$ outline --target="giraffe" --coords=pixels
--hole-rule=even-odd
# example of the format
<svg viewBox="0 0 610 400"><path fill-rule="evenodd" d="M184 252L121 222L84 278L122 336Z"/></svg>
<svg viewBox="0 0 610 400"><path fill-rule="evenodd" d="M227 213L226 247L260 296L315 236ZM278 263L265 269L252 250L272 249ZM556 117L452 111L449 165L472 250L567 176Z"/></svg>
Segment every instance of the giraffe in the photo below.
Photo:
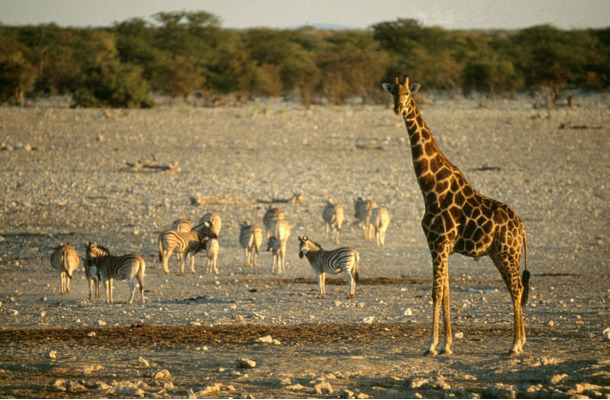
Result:
<svg viewBox="0 0 610 400"><path fill-rule="evenodd" d="M409 137L415 174L424 199L425 211L421 223L433 261L433 325L430 342L424 354L434 356L438 354L436 348L439 343L439 318L442 305L445 342L440 354L451 355L452 338L450 320L450 303L448 257L454 252L471 257L489 256L499 271L511 295L514 316L513 343L508 355L522 354L526 339L522 313L522 308L527 302L530 274L527 268L527 250L525 228L517 214L507 205L478 193L468 182L461 170L448 160L437 145L412 96L420 88L419 84L409 85L409 79L406 75L401 83L397 75L393 84L384 83L382 88L393 96L395 113L404 118ZM519 267L522 248L525 256L523 276L519 278Z"/></svg>

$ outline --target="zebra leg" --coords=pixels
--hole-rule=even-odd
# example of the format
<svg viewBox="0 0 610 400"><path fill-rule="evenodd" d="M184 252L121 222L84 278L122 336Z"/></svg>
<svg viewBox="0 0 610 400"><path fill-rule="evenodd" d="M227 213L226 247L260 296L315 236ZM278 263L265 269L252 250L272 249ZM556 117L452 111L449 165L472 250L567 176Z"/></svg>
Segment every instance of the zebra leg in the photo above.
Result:
<svg viewBox="0 0 610 400"><path fill-rule="evenodd" d="M89 301L93 301L93 295L94 285L94 281L93 279L89 279L88 286L89 284Z"/></svg>
<svg viewBox="0 0 610 400"><path fill-rule="evenodd" d="M65 271L61 271L60 274L60 295L63 295L64 293L64 281Z"/></svg>
<svg viewBox="0 0 610 400"><path fill-rule="evenodd" d="M128 285L130 289L131 295L130 293L129 304L132 304L135 297L136 289L135 279L133 278L128 278Z"/></svg>
<svg viewBox="0 0 610 400"><path fill-rule="evenodd" d="M325 297L325 274L326 273L322 272L316 276L319 288L319 294L317 298L322 299L326 298Z"/></svg>
<svg viewBox="0 0 610 400"><path fill-rule="evenodd" d="M347 298L348 299L354 298L355 294L355 280L353 277L351 272L346 268L344 271L344 273L346 276L348 283L348 290L349 290Z"/></svg>
<svg viewBox="0 0 610 400"><path fill-rule="evenodd" d="M170 256L171 258L172 251L171 251L164 249L162 254L162 258L163 268L165 274L170 274L170 272L168 267L168 263Z"/></svg>
<svg viewBox="0 0 610 400"><path fill-rule="evenodd" d="M72 279L66 272L66 279L67 293L70 293L71 291L71 279Z"/></svg>
<svg viewBox="0 0 610 400"><path fill-rule="evenodd" d="M114 302L113 295L113 288L114 290L113 281L115 281L111 278L109 278L108 283L109 281L110 295L110 303L112 303Z"/></svg>
<svg viewBox="0 0 610 400"><path fill-rule="evenodd" d="M106 303L109 304L111 303L110 298L110 286L109 279L103 278L102 278L106 295Z"/></svg>
<svg viewBox="0 0 610 400"><path fill-rule="evenodd" d="M219 273L219 271L217 265L217 257L214 257L213 262L214 272L217 276Z"/></svg>
<svg viewBox="0 0 610 400"><path fill-rule="evenodd" d="M191 254L191 273L193 274L197 273L195 271L194 263L195 265L195 259L194 254Z"/></svg>
<svg viewBox="0 0 610 400"><path fill-rule="evenodd" d="M99 288L100 290L100 279L96 279L95 282L95 297L98 302L100 299Z"/></svg>
<svg viewBox="0 0 610 400"><path fill-rule="evenodd" d="M248 250L249 249L244 247L245 262L245 266L248 267L252 266L251 265L250 260L250 255Z"/></svg>

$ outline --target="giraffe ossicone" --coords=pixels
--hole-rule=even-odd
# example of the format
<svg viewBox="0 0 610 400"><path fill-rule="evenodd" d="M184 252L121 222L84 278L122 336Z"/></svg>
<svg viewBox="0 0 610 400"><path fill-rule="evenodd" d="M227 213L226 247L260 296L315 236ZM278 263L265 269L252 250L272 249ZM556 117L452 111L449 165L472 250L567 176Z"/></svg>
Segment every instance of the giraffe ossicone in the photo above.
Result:
<svg viewBox="0 0 610 400"><path fill-rule="evenodd" d="M486 255L490 257L499 271L511 295L514 319L513 342L508 354L517 355L522 353L526 338L522 310L527 301L530 274L527 268L527 251L525 227L516 213L508 205L480 194L469 184L461 170L446 158L435 141L412 96L420 88L419 84L410 85L408 75L401 80L396 75L393 84L385 83L381 86L393 96L395 113L404 118L410 141L414 171L424 199L425 212L421 222L433 260L433 327L430 342L425 354L438 355L440 310L442 306L445 341L440 354L450 355L452 340L450 317L450 304L448 262L449 255L456 253L477 258ZM523 276L519 278L519 268L522 250L525 256Z"/></svg>

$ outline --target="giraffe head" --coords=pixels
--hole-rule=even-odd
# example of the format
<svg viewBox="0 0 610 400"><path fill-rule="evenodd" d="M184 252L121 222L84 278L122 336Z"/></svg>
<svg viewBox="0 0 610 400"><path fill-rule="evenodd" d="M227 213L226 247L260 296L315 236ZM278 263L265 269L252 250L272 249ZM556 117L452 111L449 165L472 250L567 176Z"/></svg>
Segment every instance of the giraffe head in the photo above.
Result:
<svg viewBox="0 0 610 400"><path fill-rule="evenodd" d="M409 86L409 78L405 75L401 84L398 76L395 76L393 84L387 83L383 83L382 86L384 90L393 96L394 104L394 112L398 115L404 115L408 110L408 106L411 95L417 91L420 87L419 82Z"/></svg>

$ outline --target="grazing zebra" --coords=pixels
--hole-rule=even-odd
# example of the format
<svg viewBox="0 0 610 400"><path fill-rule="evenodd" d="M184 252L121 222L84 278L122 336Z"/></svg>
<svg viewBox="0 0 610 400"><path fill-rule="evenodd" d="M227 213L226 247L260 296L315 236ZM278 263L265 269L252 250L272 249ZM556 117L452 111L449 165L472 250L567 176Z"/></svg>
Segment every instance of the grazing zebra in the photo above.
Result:
<svg viewBox="0 0 610 400"><path fill-rule="evenodd" d="M263 217L263 223L265 231L265 237L267 238L271 236L271 232L275 232L275 222L279 220L285 220L285 214L281 209L269 206L266 212Z"/></svg>
<svg viewBox="0 0 610 400"><path fill-rule="evenodd" d="M374 228L375 236L377 241L377 245L381 247L385 246L385 238L387 229L391 220L390 214L385 207L376 207L371 214L371 223Z"/></svg>
<svg viewBox="0 0 610 400"><path fill-rule="evenodd" d="M257 225L253 225L246 221L245 221L240 224L239 244L244 248L245 260L246 258L245 266L250 267L257 267L256 262L259 251L259 249L263 242L263 233L261 228Z"/></svg>
<svg viewBox="0 0 610 400"><path fill-rule="evenodd" d="M331 199L326 201L326 205L323 211L322 216L325 222L326 230L326 238L328 238L329 231L331 231L331 237L338 245L340 232L344 218L344 212L343 207L339 204L338 204ZM332 234L333 228L337 230L334 239Z"/></svg>
<svg viewBox="0 0 610 400"><path fill-rule="evenodd" d="M60 295L70 293L71 287L71 281L73 272L77 269L80 263L80 259L78 254L74 247L68 243L65 245L61 244L55 248L50 258L51 266L60 273Z"/></svg>
<svg viewBox="0 0 610 400"><path fill-rule="evenodd" d="M218 237L220 236L221 226L222 228L222 223L221 216L217 213L208 212L199 221L199 226L207 221L211 224L211 226L212 232Z"/></svg>
<svg viewBox="0 0 610 400"><path fill-rule="evenodd" d="M142 304L145 304L144 287L145 263L142 257L137 254L128 254L120 256L112 256L107 249L94 243L88 242L86 253L86 264L95 266L100 279L104 284L106 295L106 303L113 303L113 280L127 280L131 293L128 304L132 304L136 293L136 284L135 280L137 279L140 289L140 293L142 300Z"/></svg>
<svg viewBox="0 0 610 400"><path fill-rule="evenodd" d="M173 252L183 254L186 258L191 260L191 272L195 274L194 263L194 255L198 252L204 249L204 240L209 237L218 238L212 231L210 223L206 221L189 232L180 232L173 230L169 230L162 232L159 236L159 259L163 265L163 269L166 274L170 273L168 266L168 262ZM185 261L181 257L181 273L184 274Z"/></svg>
<svg viewBox="0 0 610 400"><path fill-rule="evenodd" d="M193 224L190 220L179 219L174 221L173 222L170 229L173 230L184 233L189 232L193 229Z"/></svg>
<svg viewBox="0 0 610 400"><path fill-rule="evenodd" d="M285 258L286 254L286 244L291 232L291 228L286 220L279 220L275 222L274 235L268 239L268 251L274 250L273 251L272 265L271 272L275 272L275 266L277 260L277 273L281 273L285 272L286 268Z"/></svg>
<svg viewBox="0 0 610 400"><path fill-rule="evenodd" d="M219 251L219 243L218 239L214 238L207 238L204 243L207 255L207 262L206 273L209 274L213 272L214 274L218 275L219 271L217 266L217 262Z"/></svg>
<svg viewBox="0 0 610 400"><path fill-rule="evenodd" d="M371 218L372 210L377 207L376 203L370 200L363 200L360 196L354 200L355 218L360 221L364 232L365 239L368 241L372 241L374 238L374 228L371 224Z"/></svg>
<svg viewBox="0 0 610 400"><path fill-rule="evenodd" d="M319 293L318 298L325 298L325 273L337 274L340 272L344 272L349 284L349 293L347 298L353 298L355 294L355 289L358 278L359 253L353 248L343 247L327 251L322 249L320 245L310 240L307 236L298 237L299 243L299 258L306 257L315 273L319 288Z"/></svg>

